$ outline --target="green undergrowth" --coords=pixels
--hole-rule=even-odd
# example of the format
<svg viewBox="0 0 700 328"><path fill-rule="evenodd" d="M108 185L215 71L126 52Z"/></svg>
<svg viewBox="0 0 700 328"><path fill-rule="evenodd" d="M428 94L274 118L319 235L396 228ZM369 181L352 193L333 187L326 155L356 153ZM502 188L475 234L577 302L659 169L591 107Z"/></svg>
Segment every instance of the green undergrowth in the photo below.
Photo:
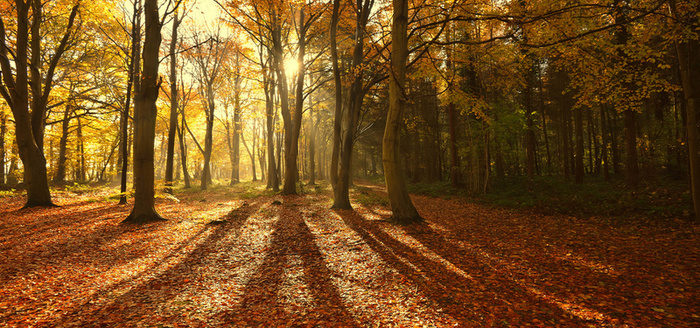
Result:
<svg viewBox="0 0 700 328"><path fill-rule="evenodd" d="M605 181L601 178L589 177L581 184L576 184L571 180L556 176L557 177L536 177L531 180L525 177L519 177L504 179L494 182L487 193L483 194L468 196L465 190L451 187L448 182L429 184L413 184L409 188L412 193L427 195L437 197L463 197L484 204L502 207L533 210L546 214L556 213L582 217L607 216L686 219L692 215L692 201L686 181L656 179L642 182L635 188L627 187L622 180Z"/></svg>
<svg viewBox="0 0 700 328"><path fill-rule="evenodd" d="M375 206L373 205L388 206L389 202L385 195L381 195L372 191L370 188L362 186L356 185L353 188L353 192L351 198L353 202L356 202L366 206Z"/></svg>

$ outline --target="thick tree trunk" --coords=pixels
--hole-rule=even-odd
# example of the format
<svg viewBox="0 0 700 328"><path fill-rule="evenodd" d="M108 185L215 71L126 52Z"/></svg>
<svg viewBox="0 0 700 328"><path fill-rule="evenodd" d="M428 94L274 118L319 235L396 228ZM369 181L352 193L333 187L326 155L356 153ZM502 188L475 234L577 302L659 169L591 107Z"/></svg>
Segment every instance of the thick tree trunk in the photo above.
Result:
<svg viewBox="0 0 700 328"><path fill-rule="evenodd" d="M123 222L140 223L164 219L155 211L154 151L155 128L157 113L156 101L158 97L160 82L158 78L159 49L161 41L161 25L159 19L157 0L145 0L145 38L143 56L143 75L141 91L136 97L135 108L135 128L134 175L135 185L134 206L131 213Z"/></svg>
<svg viewBox="0 0 700 328"><path fill-rule="evenodd" d="M693 203L693 207L696 221L700 221L700 122L697 115L698 111L698 100L700 93L700 78L697 77L700 70L700 61L697 54L700 53L700 43L696 40L683 40L680 42L676 40L676 49L679 65L684 98L686 106L686 127L689 163L690 179L690 187ZM676 10L674 1L672 6L674 17L678 16Z"/></svg>
<svg viewBox="0 0 700 328"><path fill-rule="evenodd" d="M390 104L383 140L383 159L386 185L392 210L392 220L399 223L404 224L423 220L415 208L408 193L401 166L399 145L402 116L406 103L405 83L406 75L407 45L408 0L393 0L394 9L392 23L392 45L389 87Z"/></svg>
<svg viewBox="0 0 700 328"><path fill-rule="evenodd" d="M22 1L16 1L17 21L17 30L14 36L16 48L14 55L15 59L14 68L16 72L14 80L11 74L2 74L4 84L2 94L11 108L15 122L16 132L16 139L20 158L24 165L24 180L27 190L27 201L24 207L45 206L53 206L49 189L45 157L35 138L29 111L28 72L28 37L29 33L28 24L28 18L29 4ZM13 68L9 61L8 49L10 49L6 43L6 36L4 23L0 18L0 66L3 72L12 72Z"/></svg>

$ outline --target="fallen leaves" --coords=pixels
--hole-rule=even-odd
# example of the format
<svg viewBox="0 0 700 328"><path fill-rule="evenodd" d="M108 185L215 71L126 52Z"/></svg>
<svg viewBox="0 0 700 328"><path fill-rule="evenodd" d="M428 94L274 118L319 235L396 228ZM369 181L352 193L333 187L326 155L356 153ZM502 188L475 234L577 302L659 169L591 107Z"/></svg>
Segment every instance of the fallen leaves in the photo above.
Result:
<svg viewBox="0 0 700 328"><path fill-rule="evenodd" d="M130 208L107 202L63 195L63 207L18 210L22 200L10 197L0 198L0 326L124 326L202 327L229 326L296 326L305 327L372 326L434 327L469 326L498 327L567 327L691 327L700 325L697 303L699 291L698 230L693 224L609 226L598 221L493 209L461 201L422 197L412 198L427 223L396 227L385 220L390 214L386 206L353 204L355 211L329 210L329 195L276 196L237 200L222 192L157 199L159 212L172 220L143 226L119 224ZM383 192L374 185L362 188L381 197Z"/></svg>

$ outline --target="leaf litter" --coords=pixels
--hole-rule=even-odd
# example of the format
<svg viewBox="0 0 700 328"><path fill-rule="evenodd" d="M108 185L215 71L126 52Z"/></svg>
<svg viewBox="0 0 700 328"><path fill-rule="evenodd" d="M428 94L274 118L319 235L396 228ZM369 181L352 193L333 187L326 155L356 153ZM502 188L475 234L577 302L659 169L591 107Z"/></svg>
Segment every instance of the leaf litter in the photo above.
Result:
<svg viewBox="0 0 700 328"><path fill-rule="evenodd" d="M61 207L22 209L20 197L0 198L0 327L148 327L210 327L229 326L252 327L458 327L700 327L698 227L683 221L611 225L611 218L577 218L492 208L460 200L413 196L413 201L427 222L400 227L387 222L391 212L385 205L353 203L354 210L330 210L330 195L321 193L292 196L277 195L238 200L221 191L157 199L157 208L169 221L143 225L120 224L131 208L83 195L60 195ZM362 186L381 197L384 192L375 186Z"/></svg>

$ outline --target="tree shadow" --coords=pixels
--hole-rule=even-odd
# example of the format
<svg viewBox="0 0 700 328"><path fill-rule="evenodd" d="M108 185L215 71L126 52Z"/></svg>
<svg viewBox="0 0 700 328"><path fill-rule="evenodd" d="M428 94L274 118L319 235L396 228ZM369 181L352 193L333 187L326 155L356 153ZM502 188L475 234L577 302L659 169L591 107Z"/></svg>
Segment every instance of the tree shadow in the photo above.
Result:
<svg viewBox="0 0 700 328"><path fill-rule="evenodd" d="M488 225L483 218L466 218L460 223L451 222L437 224L437 231L428 224L407 226L401 229L433 252L461 268L469 267L464 254L470 254L497 271L505 273L530 293L550 304L563 309L572 316L580 318L583 322L614 325L623 323L652 322L656 325L684 326L689 323L679 318L694 310L684 297L669 298L669 285L653 278L661 276L668 280L669 273L649 266L657 266L656 261L650 258L655 251L647 246L640 247L645 251L635 255L629 253L640 252L631 245L629 250L613 255L610 250L619 242L615 232L602 231L590 226L582 227L567 220L543 223L543 218L535 216L520 216L512 218L507 216L500 217L497 224ZM625 262L638 264L638 270L625 267ZM642 264L635 257L649 262Z"/></svg>
<svg viewBox="0 0 700 328"><path fill-rule="evenodd" d="M360 325L346 307L338 289L332 281L331 272L327 266L302 213L296 208L293 199L298 196L285 197L284 205L279 206L279 218L275 223L269 252L264 262L253 275L246 287L242 303L236 307L222 315L223 321L248 326L267 326L273 323L281 323L287 326L299 326L303 325L336 327L335 326L351 327Z"/></svg>
<svg viewBox="0 0 700 328"><path fill-rule="evenodd" d="M526 290L505 272L499 271L472 254L461 252L455 252L448 256L441 256L449 252L444 251L437 252L407 240L399 240L411 236L401 233L402 229L379 220L367 220L356 212L337 210L336 212L350 228L360 235L371 249L381 257L383 261L411 280L417 286L419 291L431 300L447 314L454 318L462 326L517 326L533 324L583 326L586 322L570 315L560 308L542 300ZM387 233L392 229L396 229L400 233ZM428 229L424 234L436 234Z"/></svg>
<svg viewBox="0 0 700 328"><path fill-rule="evenodd" d="M155 322L161 323L165 322L182 323L185 314L193 312L186 300L179 309L182 313L163 312L163 306L169 302L173 302L181 293L186 293L202 279L202 273L206 271L211 261L210 256L228 245L230 241L235 241L242 227L251 215L261 208L259 203L240 206L218 220L222 224L208 224L187 239L181 242L164 256L137 274L125 278L120 281L102 288L96 293L80 300L72 307L72 311L67 313L57 320L45 323L46 326L64 326L71 325L96 327L149 325ZM188 326L202 326L204 321L192 320L187 323ZM129 245L128 247L145 248L137 245ZM136 224L133 228L144 227ZM163 227L163 224L153 226ZM142 243L149 243L147 239Z"/></svg>
<svg viewBox="0 0 700 328"><path fill-rule="evenodd" d="M42 210L42 217L29 218L27 223L15 222L16 226L9 228L2 227L1 231L7 229L5 236L7 242L0 246L0 251L14 262L0 265L0 283L5 283L17 276L23 276L39 270L45 270L40 266L47 263L57 266L62 266L67 258L80 257L81 262L89 262L96 265L107 263L113 260L105 257L99 248L129 231L109 222L101 222L97 225L90 225L100 213L119 209L114 206L108 207L99 207L77 211L69 207L50 209L48 213ZM143 242L137 238L132 238L129 243Z"/></svg>

